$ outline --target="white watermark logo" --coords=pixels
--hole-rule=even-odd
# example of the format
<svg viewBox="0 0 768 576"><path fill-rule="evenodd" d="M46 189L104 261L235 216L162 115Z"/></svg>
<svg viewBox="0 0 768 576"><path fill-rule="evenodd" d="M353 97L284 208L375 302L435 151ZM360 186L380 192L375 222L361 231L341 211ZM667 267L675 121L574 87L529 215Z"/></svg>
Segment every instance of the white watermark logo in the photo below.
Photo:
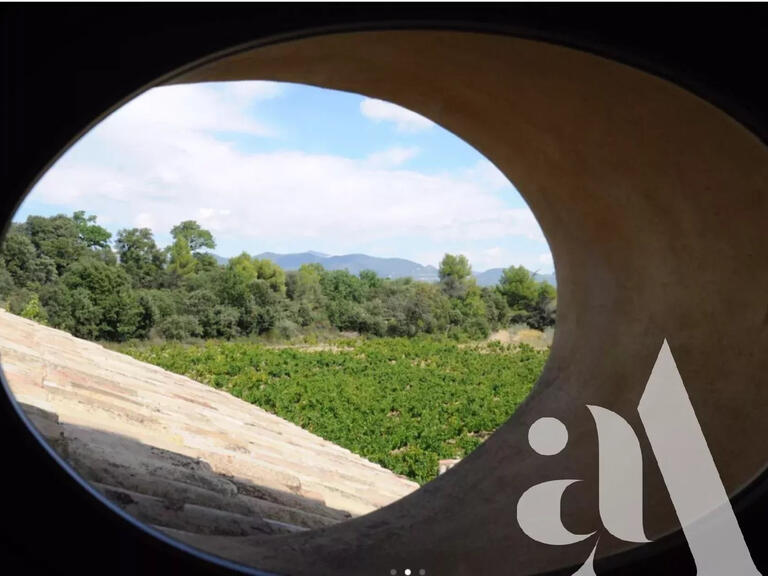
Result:
<svg viewBox="0 0 768 576"><path fill-rule="evenodd" d="M665 339L638 406L639 414L700 576L759 576L746 544L669 347ZM644 531L642 513L642 456L639 440L626 420L611 410L589 405L597 429L599 450L599 513L603 526L610 534L625 541L641 543L649 542ZM518 523L525 534L539 542L552 545L570 545L594 536L597 531L587 534L573 534L562 523L560 514L561 500L565 490L580 479L558 479L537 484L525 491L519 499L517 510ZM556 418L540 418L529 428L529 443L536 452L544 456L556 454L565 448L568 438L566 427ZM595 576L593 564L597 546L596 542L589 557L573 576Z"/></svg>

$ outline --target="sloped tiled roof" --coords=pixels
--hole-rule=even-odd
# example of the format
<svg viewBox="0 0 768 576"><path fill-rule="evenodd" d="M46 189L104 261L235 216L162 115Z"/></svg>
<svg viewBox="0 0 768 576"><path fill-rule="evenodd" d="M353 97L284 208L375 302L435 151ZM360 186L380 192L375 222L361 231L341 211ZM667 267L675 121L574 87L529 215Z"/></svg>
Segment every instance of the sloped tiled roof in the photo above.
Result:
<svg viewBox="0 0 768 576"><path fill-rule="evenodd" d="M171 535L214 552L228 539L263 537L323 527L372 511L415 491L418 485L261 409L208 386L28 320L0 310L0 365L14 394L40 432L80 475L113 502L143 522L156 526Z"/></svg>

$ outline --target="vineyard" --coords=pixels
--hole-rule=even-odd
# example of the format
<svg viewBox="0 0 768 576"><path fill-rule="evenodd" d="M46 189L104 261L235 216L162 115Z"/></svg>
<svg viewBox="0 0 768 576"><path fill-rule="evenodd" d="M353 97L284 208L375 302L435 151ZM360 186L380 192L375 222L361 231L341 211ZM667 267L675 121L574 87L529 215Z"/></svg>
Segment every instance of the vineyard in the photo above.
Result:
<svg viewBox="0 0 768 576"><path fill-rule="evenodd" d="M171 343L155 344L139 343L119 345L118 349L136 358L219 388L291 421L312 432L422 484L436 477L439 459L460 458L469 453L512 414L529 393L546 360L548 352L526 347L492 343L468 346L432 337L339 340L332 346L310 348L294 347L271 347L255 343L212 341L198 345Z"/></svg>

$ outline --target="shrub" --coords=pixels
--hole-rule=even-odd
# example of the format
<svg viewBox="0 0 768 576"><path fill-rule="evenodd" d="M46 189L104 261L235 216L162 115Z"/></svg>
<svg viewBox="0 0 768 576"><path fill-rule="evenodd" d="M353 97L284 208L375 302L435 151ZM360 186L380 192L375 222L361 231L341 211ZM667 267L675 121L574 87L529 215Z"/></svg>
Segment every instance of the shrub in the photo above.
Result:
<svg viewBox="0 0 768 576"><path fill-rule="evenodd" d="M190 315L173 315L166 318L159 323L158 328L159 333L165 338L169 340L183 340L192 337L197 337L202 336L203 332L202 328L195 317Z"/></svg>
<svg viewBox="0 0 768 576"><path fill-rule="evenodd" d="M44 309L41 304L38 295L34 294L22 311L21 316L28 319L45 324L47 320L47 316Z"/></svg>
<svg viewBox="0 0 768 576"><path fill-rule="evenodd" d="M298 325L290 320L286 319L282 319L277 322L273 330L276 337L282 340L292 340L300 334L300 329Z"/></svg>

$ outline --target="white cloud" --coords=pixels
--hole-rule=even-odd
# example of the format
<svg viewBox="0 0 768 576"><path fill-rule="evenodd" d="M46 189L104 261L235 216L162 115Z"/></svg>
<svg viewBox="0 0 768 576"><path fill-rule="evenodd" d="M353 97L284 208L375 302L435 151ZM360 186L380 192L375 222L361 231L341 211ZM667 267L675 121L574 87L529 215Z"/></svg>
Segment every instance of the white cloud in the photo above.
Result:
<svg viewBox="0 0 768 576"><path fill-rule="evenodd" d="M547 246L532 212L526 208L511 208L497 188L507 182L490 163L479 163L474 169L428 175L402 167L419 152L416 148L394 147L361 159L288 150L248 154L220 138L219 131L234 131L263 136L266 131L249 110L255 99L275 96L268 88L245 85L226 90L201 84L153 89L111 116L61 159L40 181L30 196L37 201L74 209L83 208L118 227L149 227L158 235L166 235L172 226L185 219L196 219L220 238L230 237L240 250L262 251L286 245L286 239L301 239L306 249L353 251L363 246L407 246L409 252L390 254L406 257L427 246L475 245L480 241L496 244L515 236L534 241L533 259ZM471 258L476 270L512 263L514 254L500 250L476 253Z"/></svg>
<svg viewBox="0 0 768 576"><path fill-rule="evenodd" d="M145 212L141 212L137 214L133 221L133 226L140 228L148 228L152 229L156 227L156 221L152 214Z"/></svg>
<svg viewBox="0 0 768 576"><path fill-rule="evenodd" d="M237 98L250 102L256 100L265 100L274 98L283 94L285 85L280 83L268 81L238 81L226 83L222 89Z"/></svg>
<svg viewBox="0 0 768 576"><path fill-rule="evenodd" d="M395 104L376 99L366 98L360 104L360 111L366 117L377 122L385 121L394 122L398 131L405 132L417 132L431 128L434 124L432 121L416 113Z"/></svg>
<svg viewBox="0 0 768 576"><path fill-rule="evenodd" d="M390 167L399 166L416 156L419 152L418 147L393 147L382 151L374 153L368 156L368 161L371 166L384 167Z"/></svg>
<svg viewBox="0 0 768 576"><path fill-rule="evenodd" d="M43 177L33 193L36 198L52 204L77 204L88 207L91 212L118 220L130 210L138 214L134 221L162 233L182 219L196 218L214 230L261 239L266 244L290 235L310 237L341 236L366 241L402 236L422 236L438 241L474 240L515 235L544 241L538 224L529 209L510 209L496 195L476 183L447 175L431 176L408 170L376 167L366 161L292 151L255 154L242 153L211 138L199 137L170 146L165 142L148 142L145 148L123 158L121 166L93 171L63 161ZM125 150L121 142L112 142L113 148ZM171 169L173 179L163 175Z"/></svg>
<svg viewBox="0 0 768 576"><path fill-rule="evenodd" d="M166 129L198 130L241 133L262 136L274 135L274 129L255 120L249 111L254 102L278 96L282 89L279 84L270 82L235 82L224 84L208 84L174 85L151 89L118 110L105 122L100 125L97 130L125 133L149 128L153 130Z"/></svg>
<svg viewBox="0 0 768 576"><path fill-rule="evenodd" d="M508 187L512 185L505 175L491 162L484 158L463 171L463 176L491 189L499 189Z"/></svg>

